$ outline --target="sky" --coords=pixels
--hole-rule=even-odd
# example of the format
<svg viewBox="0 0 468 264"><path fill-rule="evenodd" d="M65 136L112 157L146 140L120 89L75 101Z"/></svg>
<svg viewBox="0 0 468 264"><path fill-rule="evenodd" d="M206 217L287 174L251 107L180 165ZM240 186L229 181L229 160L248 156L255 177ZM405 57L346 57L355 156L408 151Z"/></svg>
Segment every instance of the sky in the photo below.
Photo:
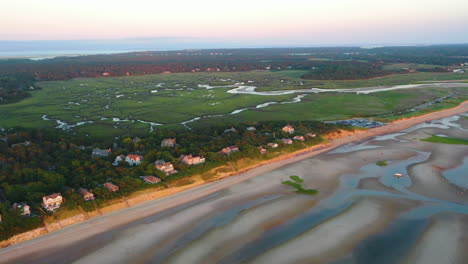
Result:
<svg viewBox="0 0 468 264"><path fill-rule="evenodd" d="M195 0L187 1L173 0L22 0L7 0L2 2L0 13L0 41L73 40L136 40L140 41L160 39L171 40L166 44L177 43L201 43L222 46L306 46L331 45L399 45L424 44L468 43L468 6L465 0L302 0L237 0L233 1Z"/></svg>

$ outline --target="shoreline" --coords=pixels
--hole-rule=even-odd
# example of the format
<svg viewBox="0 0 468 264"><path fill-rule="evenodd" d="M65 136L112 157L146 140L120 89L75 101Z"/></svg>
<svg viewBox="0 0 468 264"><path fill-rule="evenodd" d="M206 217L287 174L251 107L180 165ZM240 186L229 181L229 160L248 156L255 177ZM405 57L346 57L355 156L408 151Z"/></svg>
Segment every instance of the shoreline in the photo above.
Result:
<svg viewBox="0 0 468 264"><path fill-rule="evenodd" d="M97 214L87 218L82 215L75 215L73 220L65 219L50 225L49 233L38 232L38 229L19 234L7 240L0 242L0 247L7 247L4 249L0 249L0 253L7 256L2 256L2 260L14 259L20 255L32 254L46 250L51 247L72 243L112 229L133 221L143 218L212 194L244 181L286 165L308 158L352 142L379 135L391 133L408 128L417 124L458 114L468 112L468 100L455 107L410 118L401 119L390 123L386 126L367 130L357 130L353 132L345 132L328 135L329 142L316 145L257 163L234 172L224 173L217 173L215 179L203 180L200 175L193 175L195 181L190 184L162 190L156 190L148 192L136 193L128 197L129 207L123 202L112 204L100 209L105 212L101 215ZM49 243L47 247L39 243L51 236L62 236L65 241L56 238L54 243ZM117 216L108 222L103 216L111 215ZM122 215L115 215L124 210L129 210L129 214ZM75 236L66 235L64 231L75 232ZM154 203L166 203L154 209ZM64 226L60 224L67 221L71 222ZM36 234L25 235L36 230ZM216 171L220 167L212 169Z"/></svg>

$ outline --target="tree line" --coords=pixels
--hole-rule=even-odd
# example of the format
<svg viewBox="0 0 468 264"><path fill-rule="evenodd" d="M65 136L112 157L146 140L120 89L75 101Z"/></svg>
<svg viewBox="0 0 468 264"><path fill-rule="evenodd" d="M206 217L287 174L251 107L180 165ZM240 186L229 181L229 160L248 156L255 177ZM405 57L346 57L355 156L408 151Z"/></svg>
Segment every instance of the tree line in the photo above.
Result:
<svg viewBox="0 0 468 264"><path fill-rule="evenodd" d="M275 141L282 147L268 150L272 153L280 151L304 148L304 144L300 142L286 146L279 139L313 132L319 136L304 143L309 145L318 144L321 140L320 135L336 131L345 127L313 121L294 122L276 121L269 121L252 124L237 124L230 126L216 126L188 131L173 131L164 129L158 130L141 138L127 136L101 141L94 141L89 137L69 134L55 130L29 130L18 128L5 131L0 144L0 194L4 197L0 211L5 220L0 225L0 239L4 239L15 233L36 227L39 223L34 220L25 220L17 212L10 210L14 202L27 202L32 208L33 214L39 216L45 213L41 208L41 201L43 196L58 192L62 193L66 201L63 207L70 210L79 206L85 210L93 210L107 201L146 188L165 188L193 175L206 172L216 167L224 165L229 161L234 161L244 158L264 159L268 157L260 154L259 147ZM124 164L117 166L111 165L117 155L132 153L139 154L145 158L139 166L131 166ZM181 154L190 154L204 156L207 162L196 166L189 166L178 159ZM155 160L163 160L173 164L178 173L168 176L154 167ZM96 202L85 202L77 192L78 187L89 189L96 197ZM112 149L112 153L107 157L91 157L92 148ZM139 176L152 175L162 179L160 183L153 185L146 184ZM217 153L223 148L232 145L238 146L240 151L227 156ZM177 144L174 148L160 147L161 141L166 138L176 138ZM109 180L120 187L119 193L109 192L102 184ZM288 124L293 125L296 130L295 134L284 133L281 128ZM254 125L256 130L250 131L245 128ZM16 223L15 231L11 231L11 223Z"/></svg>

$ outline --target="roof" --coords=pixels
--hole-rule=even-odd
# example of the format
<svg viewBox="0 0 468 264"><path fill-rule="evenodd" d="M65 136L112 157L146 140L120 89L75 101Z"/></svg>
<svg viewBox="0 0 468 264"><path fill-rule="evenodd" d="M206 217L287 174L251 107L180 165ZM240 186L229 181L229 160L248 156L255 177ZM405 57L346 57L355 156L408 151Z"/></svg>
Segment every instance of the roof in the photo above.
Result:
<svg viewBox="0 0 468 264"><path fill-rule="evenodd" d="M13 208L21 208L27 206L29 207L27 203L23 202L19 203L15 203L13 204Z"/></svg>
<svg viewBox="0 0 468 264"><path fill-rule="evenodd" d="M233 151L237 151L239 150L237 146L233 145L234 146L229 146L224 148L220 151L218 152L221 153L226 153L226 154L231 152Z"/></svg>
<svg viewBox="0 0 468 264"><path fill-rule="evenodd" d="M168 166L173 166L171 162L168 162L164 163L161 164L161 163L155 165L156 168L162 168Z"/></svg>
<svg viewBox="0 0 468 264"><path fill-rule="evenodd" d="M60 196L61 198L61 194L60 193L57 193L53 194L46 196L42 197L47 200L48 199L55 199Z"/></svg>
<svg viewBox="0 0 468 264"><path fill-rule="evenodd" d="M178 158L181 159L192 159L193 158L192 154L188 154L190 155L182 155Z"/></svg>
<svg viewBox="0 0 468 264"><path fill-rule="evenodd" d="M140 160L144 157L143 156L134 154L128 154L127 157L133 160L135 160L139 158Z"/></svg>
<svg viewBox="0 0 468 264"><path fill-rule="evenodd" d="M117 188L118 190L118 186L110 182L106 182L105 184L104 182L104 186L109 189L113 189Z"/></svg>
<svg viewBox="0 0 468 264"><path fill-rule="evenodd" d="M84 188L79 188L79 192L84 196L89 195L94 195L86 189Z"/></svg>
<svg viewBox="0 0 468 264"><path fill-rule="evenodd" d="M144 180L148 182L155 183L162 181L158 178L154 176L144 176Z"/></svg>

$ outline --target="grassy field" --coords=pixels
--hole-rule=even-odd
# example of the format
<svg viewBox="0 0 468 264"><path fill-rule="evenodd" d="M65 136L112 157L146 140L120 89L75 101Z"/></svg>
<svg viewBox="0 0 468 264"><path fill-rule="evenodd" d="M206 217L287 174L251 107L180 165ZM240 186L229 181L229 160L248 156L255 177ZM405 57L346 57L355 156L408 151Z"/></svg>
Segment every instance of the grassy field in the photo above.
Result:
<svg viewBox="0 0 468 264"><path fill-rule="evenodd" d="M456 138L445 137L433 135L433 136L430 137L425 139L421 139L421 141L429 142L434 143L451 144L455 144L468 145L468 140L464 139Z"/></svg>
<svg viewBox="0 0 468 264"><path fill-rule="evenodd" d="M464 88L453 89L433 88L399 90L367 94L342 94L334 93L308 94L298 103L290 103L298 94L270 96L226 93L234 87L220 87L208 89L202 85L227 86L240 82L258 87L258 90L292 89L316 87L327 88L350 88L354 87L411 83L419 81L462 79L463 74L423 73L384 77L377 79L354 81L311 81L299 79L303 71L281 71L277 72L254 71L234 73L186 73L107 78L76 79L67 81L42 82L37 84L43 89L32 93L33 96L17 103L0 106L0 127L8 127L19 126L35 128L57 127L57 122L53 120L42 120L44 114L50 119L57 119L73 125L79 122L92 121L92 124L82 124L70 130L98 137L104 137L125 134L139 135L150 131L150 122L160 123L169 128L180 129L184 127L181 123L201 116L200 120L190 123L190 127L204 126L212 124L267 120L333 120L354 117L371 117L385 115L387 119L392 119L394 114L434 99L456 93L456 96L435 106L445 108L468 98L468 89ZM266 102L277 102L274 104L260 108L255 107ZM248 107L248 110L233 114L231 112Z"/></svg>

